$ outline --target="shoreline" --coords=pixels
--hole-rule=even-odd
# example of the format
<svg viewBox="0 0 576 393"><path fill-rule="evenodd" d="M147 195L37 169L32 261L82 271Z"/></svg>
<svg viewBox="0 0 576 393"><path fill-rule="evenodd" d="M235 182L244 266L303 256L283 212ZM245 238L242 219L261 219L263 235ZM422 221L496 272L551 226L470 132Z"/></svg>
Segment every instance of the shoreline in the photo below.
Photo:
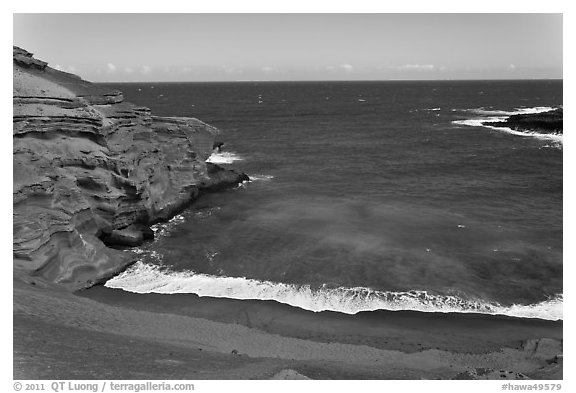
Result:
<svg viewBox="0 0 576 393"><path fill-rule="evenodd" d="M139 295L98 286L78 293L71 293L51 284L39 283L32 285L14 278L14 379L100 379L104 378L123 379L167 379L268 379L288 368L313 379L451 379L479 368L510 371L512 376L520 373L534 379L562 379L562 364L558 357L562 352L562 322L557 322L477 315L436 315L428 313L384 311L347 315L330 312L314 313L270 302L231 301L227 299L202 299L187 295ZM69 353L77 354L82 364L70 368Z"/></svg>
<svg viewBox="0 0 576 393"><path fill-rule="evenodd" d="M201 297L219 298L243 300L268 300L313 312L330 311L351 315L366 312L382 310L395 311L410 311L430 313L445 313L498 315L554 321L562 319L563 294L548 295L529 304L513 302L502 304L495 301L462 298L455 295L446 295L429 293L424 290L400 291L382 291L359 287L348 288L344 287L329 288L278 282L244 277L233 277L174 270L159 264L140 261L125 272L114 277L102 284L108 288L120 289L139 294L195 294Z"/></svg>
<svg viewBox="0 0 576 393"><path fill-rule="evenodd" d="M310 339L321 342L335 341L350 344L367 344L374 348L399 350L408 353L440 348L456 352L475 353L497 350L504 347L517 349L520 342L539 336L562 340L563 320L552 321L534 318L524 318L476 313L449 313L412 311L408 310L394 311L385 310L365 311L354 314L348 314L332 311L313 312L271 300L241 300L225 298L203 297L193 294L159 294L153 293L139 294L98 285L75 293L75 295L109 305L164 314L179 315L244 326L287 337ZM392 340L391 336L402 336L405 341L399 342ZM491 333L491 329L499 329L498 337ZM446 331L452 331L451 337L446 337ZM426 329L417 327L425 323Z"/></svg>

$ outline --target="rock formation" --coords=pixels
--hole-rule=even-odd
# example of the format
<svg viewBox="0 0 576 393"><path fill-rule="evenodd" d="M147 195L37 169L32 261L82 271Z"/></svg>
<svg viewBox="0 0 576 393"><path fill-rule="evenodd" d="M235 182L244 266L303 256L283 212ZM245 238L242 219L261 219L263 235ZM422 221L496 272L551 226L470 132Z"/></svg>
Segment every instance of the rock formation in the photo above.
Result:
<svg viewBox="0 0 576 393"><path fill-rule="evenodd" d="M530 379L524 374L507 370L496 370L489 368L476 368L460 373L451 379L456 380L525 380Z"/></svg>
<svg viewBox="0 0 576 393"><path fill-rule="evenodd" d="M484 125L496 127L507 127L517 131L532 132L555 134L563 134L563 109L560 108L555 110L540 113L524 114L518 114L509 116L505 121L497 122L483 122Z"/></svg>
<svg viewBox="0 0 576 393"><path fill-rule="evenodd" d="M53 69L24 50L14 46L13 58L13 250L15 275L25 278L32 275L74 290L87 287L115 275L137 259L134 253L115 249L108 246L134 246L149 238L151 234L148 225L169 218L184 208L204 190L217 190L248 179L246 175L205 163L212 151L216 129L194 118L156 117L148 109L125 102L121 92L107 90L83 80L77 76Z"/></svg>

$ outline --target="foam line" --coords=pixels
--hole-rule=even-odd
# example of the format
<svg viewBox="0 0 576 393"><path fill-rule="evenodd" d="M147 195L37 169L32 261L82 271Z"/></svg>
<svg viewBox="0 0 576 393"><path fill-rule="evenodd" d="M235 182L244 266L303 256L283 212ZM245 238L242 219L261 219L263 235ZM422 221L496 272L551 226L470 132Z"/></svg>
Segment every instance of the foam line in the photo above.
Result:
<svg viewBox="0 0 576 393"><path fill-rule="evenodd" d="M275 177L271 175L257 174L255 175L249 175L250 181L269 181L273 179Z"/></svg>
<svg viewBox="0 0 576 393"><path fill-rule="evenodd" d="M105 286L137 293L156 293L165 294L188 293L216 298L272 300L314 312L333 311L349 314L355 314L362 311L387 310L410 310L424 312L443 312L496 314L525 318L536 318L548 320L559 320L563 318L563 296L560 294L555 297L537 304L504 306L496 303L489 303L476 300L466 300L456 296L431 294L425 291L389 292L377 291L364 287L348 288L325 288L313 289L308 286L300 286L236 277L215 276L190 272L175 272L152 265L139 262L126 271L108 281Z"/></svg>

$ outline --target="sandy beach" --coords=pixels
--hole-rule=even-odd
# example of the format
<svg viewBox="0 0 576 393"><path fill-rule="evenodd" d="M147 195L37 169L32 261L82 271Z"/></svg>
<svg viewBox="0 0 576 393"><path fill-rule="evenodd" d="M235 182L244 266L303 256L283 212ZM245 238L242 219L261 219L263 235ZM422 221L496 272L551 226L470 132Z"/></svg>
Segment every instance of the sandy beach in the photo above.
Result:
<svg viewBox="0 0 576 393"><path fill-rule="evenodd" d="M450 379L479 368L495 370L501 379L518 377L517 373L536 379L562 379L562 323L558 322L481 315L444 315L408 312L382 312L345 315L334 313L313 313L269 302L235 301L174 295L141 295L100 287L81 292L79 296L40 282L14 278L14 379L104 379L268 379L287 369L313 379Z"/></svg>

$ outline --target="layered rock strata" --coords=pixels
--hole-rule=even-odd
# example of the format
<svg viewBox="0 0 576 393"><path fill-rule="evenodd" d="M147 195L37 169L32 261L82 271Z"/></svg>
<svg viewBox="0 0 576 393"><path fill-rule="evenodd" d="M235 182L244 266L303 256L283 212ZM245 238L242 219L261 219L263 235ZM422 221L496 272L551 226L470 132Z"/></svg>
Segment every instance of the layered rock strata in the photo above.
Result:
<svg viewBox="0 0 576 393"><path fill-rule="evenodd" d="M53 69L24 50L13 47L13 251L16 275L24 277L35 276L73 290L87 287L113 276L137 259L134 254L109 247L119 245L134 246L151 237L148 225L169 218L184 208L204 190L217 190L247 180L247 176L239 172L227 170L205 162L212 151L216 129L194 118L159 117L151 115L150 110L124 101L121 92L107 90L83 80L77 76Z"/></svg>

